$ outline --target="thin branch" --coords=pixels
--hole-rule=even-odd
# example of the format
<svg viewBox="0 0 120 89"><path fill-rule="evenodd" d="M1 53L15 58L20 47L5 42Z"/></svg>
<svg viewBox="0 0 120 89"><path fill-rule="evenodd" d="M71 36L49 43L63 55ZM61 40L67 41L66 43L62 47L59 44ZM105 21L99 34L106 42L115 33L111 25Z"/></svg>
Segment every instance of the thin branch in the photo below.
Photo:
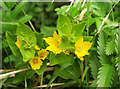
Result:
<svg viewBox="0 0 120 89"><path fill-rule="evenodd" d="M54 84L50 84L50 87L62 85L66 84L64 83L52 83ZM44 85L40 86L36 86L33 88L36 88L47 87L47 85Z"/></svg>

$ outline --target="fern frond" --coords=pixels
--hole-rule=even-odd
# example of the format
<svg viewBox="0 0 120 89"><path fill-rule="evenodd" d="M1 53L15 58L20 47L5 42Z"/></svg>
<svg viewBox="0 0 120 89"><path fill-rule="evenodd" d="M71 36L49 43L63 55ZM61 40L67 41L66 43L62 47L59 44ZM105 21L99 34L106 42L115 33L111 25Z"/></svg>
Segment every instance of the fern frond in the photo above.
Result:
<svg viewBox="0 0 120 89"><path fill-rule="evenodd" d="M115 42L113 38L112 40L106 43L106 46L105 51L107 55L109 55L113 54L113 53L115 49Z"/></svg>
<svg viewBox="0 0 120 89"><path fill-rule="evenodd" d="M100 70L98 74L99 74L97 78L98 78L97 84L99 85L96 87L110 87L112 83L114 77L115 69L113 65L108 64L104 64L99 70Z"/></svg>

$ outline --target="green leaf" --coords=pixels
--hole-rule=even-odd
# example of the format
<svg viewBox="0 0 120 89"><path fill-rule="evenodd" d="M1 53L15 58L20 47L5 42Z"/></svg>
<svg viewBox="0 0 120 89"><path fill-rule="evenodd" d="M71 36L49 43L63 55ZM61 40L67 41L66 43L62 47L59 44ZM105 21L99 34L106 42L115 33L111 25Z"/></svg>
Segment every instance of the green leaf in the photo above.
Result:
<svg viewBox="0 0 120 89"><path fill-rule="evenodd" d="M93 36L83 36L84 41L89 41L90 42L93 38Z"/></svg>
<svg viewBox="0 0 120 89"><path fill-rule="evenodd" d="M43 64L38 71L37 69L36 71L39 76L40 75L44 72L47 66L47 64L48 60L44 60Z"/></svg>
<svg viewBox="0 0 120 89"><path fill-rule="evenodd" d="M14 35L8 32L6 32L6 39L9 45L10 49L11 49L13 54L18 58L21 59L22 56L18 48L15 43L17 38L16 35Z"/></svg>
<svg viewBox="0 0 120 89"><path fill-rule="evenodd" d="M48 65L52 66L58 64L71 63L71 65L74 61L74 56L72 55L66 55L65 53L62 53L55 55L54 58L53 57L50 61L50 64Z"/></svg>
<svg viewBox="0 0 120 89"><path fill-rule="evenodd" d="M21 10L22 12L22 10L25 6L27 3L28 2L22 2L20 3L16 6L14 10L12 10L11 15L12 18L16 17Z"/></svg>
<svg viewBox="0 0 120 89"><path fill-rule="evenodd" d="M98 70L100 70L98 74L99 74L97 78L98 78L98 81L97 82L98 86L96 87L110 87L112 83L113 79L113 78L115 71L114 65L106 64L105 64Z"/></svg>
<svg viewBox="0 0 120 89"><path fill-rule="evenodd" d="M118 71L119 69L118 75L120 75L120 50L118 50ZM118 49L120 49L120 29L118 33L119 34L118 37Z"/></svg>
<svg viewBox="0 0 120 89"><path fill-rule="evenodd" d="M19 37L20 41L25 41L29 46L30 47L36 46L37 43L36 38L34 33L29 26L26 25L20 22L18 23L17 32L17 36Z"/></svg>
<svg viewBox="0 0 120 89"><path fill-rule="evenodd" d="M89 61L89 65L91 69L91 73L94 79L97 79L98 73L100 67L100 63L98 58L97 58L95 53L94 53L90 55Z"/></svg>
<svg viewBox="0 0 120 89"><path fill-rule="evenodd" d="M64 64L59 68L56 70L55 71L53 74L53 76L52 76L50 81L47 86L46 89L48 89L48 88L50 85L56 78L64 69L71 65L71 63L66 63Z"/></svg>
<svg viewBox="0 0 120 89"><path fill-rule="evenodd" d="M73 38L72 36L73 42L75 42L79 39L80 39L81 36L83 36L83 32L85 28L86 22L84 22L80 24L73 24L72 28L72 32L71 32L73 36Z"/></svg>
<svg viewBox="0 0 120 89"><path fill-rule="evenodd" d="M35 32L35 34L37 41L37 45L40 47L42 47L44 34L42 33Z"/></svg>
<svg viewBox="0 0 120 89"><path fill-rule="evenodd" d="M41 29L41 33L42 31L44 33L44 37L52 37L53 36L53 32L56 31L56 28L54 27L42 26Z"/></svg>
<svg viewBox="0 0 120 89"><path fill-rule="evenodd" d="M115 42L113 38L112 40L106 43L106 50L105 50L107 55L109 55L113 54L113 53L115 49Z"/></svg>
<svg viewBox="0 0 120 89"><path fill-rule="evenodd" d="M61 37L65 36L69 38L70 37L71 37L72 26L70 21L66 16L59 14L58 17L57 25L57 29L59 33L59 34Z"/></svg>
<svg viewBox="0 0 120 89"><path fill-rule="evenodd" d="M26 48L23 42L20 46L20 51L23 57L23 61L25 62L29 60L29 59L34 57L35 53L35 49L33 47L29 48Z"/></svg>
<svg viewBox="0 0 120 89"><path fill-rule="evenodd" d="M98 42L98 46L97 47L98 51L97 51L99 55L99 57L102 63L109 63L111 61L109 60L108 60L106 55L105 52L105 47L106 37L104 31L101 31L99 35Z"/></svg>
<svg viewBox="0 0 120 89"><path fill-rule="evenodd" d="M16 2L5 2L8 8L11 9L16 5ZM18 0L16 0L16 1L17 1Z"/></svg>
<svg viewBox="0 0 120 89"><path fill-rule="evenodd" d="M25 23L32 19L32 16L27 15L25 16L24 16L17 21L19 22Z"/></svg>
<svg viewBox="0 0 120 89"><path fill-rule="evenodd" d="M74 44L71 42L69 41L71 41L70 38L68 38L64 36L63 36L61 40L60 47L59 45L60 49L67 50L74 49Z"/></svg>
<svg viewBox="0 0 120 89"><path fill-rule="evenodd" d="M77 60L75 61L74 62L74 63L63 70L63 71L59 76L65 79L73 79L78 80L81 74L81 70L78 62ZM79 71L78 72L78 70L79 70Z"/></svg>
<svg viewBox="0 0 120 89"><path fill-rule="evenodd" d="M10 61L15 61L16 59L16 57L12 54L4 58L4 62L6 63Z"/></svg>

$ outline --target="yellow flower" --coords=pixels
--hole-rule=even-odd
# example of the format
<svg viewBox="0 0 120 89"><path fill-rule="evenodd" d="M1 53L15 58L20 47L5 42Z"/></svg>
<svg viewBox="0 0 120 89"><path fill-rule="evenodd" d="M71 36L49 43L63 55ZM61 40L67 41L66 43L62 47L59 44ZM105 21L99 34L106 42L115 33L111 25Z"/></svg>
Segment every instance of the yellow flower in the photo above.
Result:
<svg viewBox="0 0 120 89"><path fill-rule="evenodd" d="M39 58L44 60L47 56L49 52L45 51L47 50L42 49L42 50L38 52L38 54Z"/></svg>
<svg viewBox="0 0 120 89"><path fill-rule="evenodd" d="M33 47L36 49L34 50L39 50L41 49L37 46Z"/></svg>
<svg viewBox="0 0 120 89"><path fill-rule="evenodd" d="M75 53L80 60L83 61L84 60L83 56L88 55L89 55L88 51L90 48L92 44L93 43L87 42L88 41L83 42L83 37L80 38L80 39L76 41L75 46L76 50L75 48Z"/></svg>
<svg viewBox="0 0 120 89"><path fill-rule="evenodd" d="M61 38L54 30L53 37L43 38L50 46L49 46L45 49L51 51L55 54L58 54L65 51L66 50L62 50L59 48L61 40Z"/></svg>
<svg viewBox="0 0 120 89"><path fill-rule="evenodd" d="M17 37L17 41L14 43L16 44L18 48L20 48L21 42L19 39L18 35Z"/></svg>
<svg viewBox="0 0 120 89"><path fill-rule="evenodd" d="M29 62L33 70L40 69L41 66L43 62L41 61L39 57L33 57Z"/></svg>

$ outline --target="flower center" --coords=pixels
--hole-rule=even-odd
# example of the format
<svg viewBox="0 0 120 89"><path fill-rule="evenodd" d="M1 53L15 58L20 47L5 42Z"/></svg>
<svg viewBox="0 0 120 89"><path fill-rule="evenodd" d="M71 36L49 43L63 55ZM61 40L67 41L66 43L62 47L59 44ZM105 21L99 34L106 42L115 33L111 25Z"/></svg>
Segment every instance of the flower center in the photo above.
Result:
<svg viewBox="0 0 120 89"><path fill-rule="evenodd" d="M81 50L82 52L82 48L80 46L77 50L80 52Z"/></svg>
<svg viewBox="0 0 120 89"><path fill-rule="evenodd" d="M34 59L33 62L34 64L38 63L38 59Z"/></svg>

